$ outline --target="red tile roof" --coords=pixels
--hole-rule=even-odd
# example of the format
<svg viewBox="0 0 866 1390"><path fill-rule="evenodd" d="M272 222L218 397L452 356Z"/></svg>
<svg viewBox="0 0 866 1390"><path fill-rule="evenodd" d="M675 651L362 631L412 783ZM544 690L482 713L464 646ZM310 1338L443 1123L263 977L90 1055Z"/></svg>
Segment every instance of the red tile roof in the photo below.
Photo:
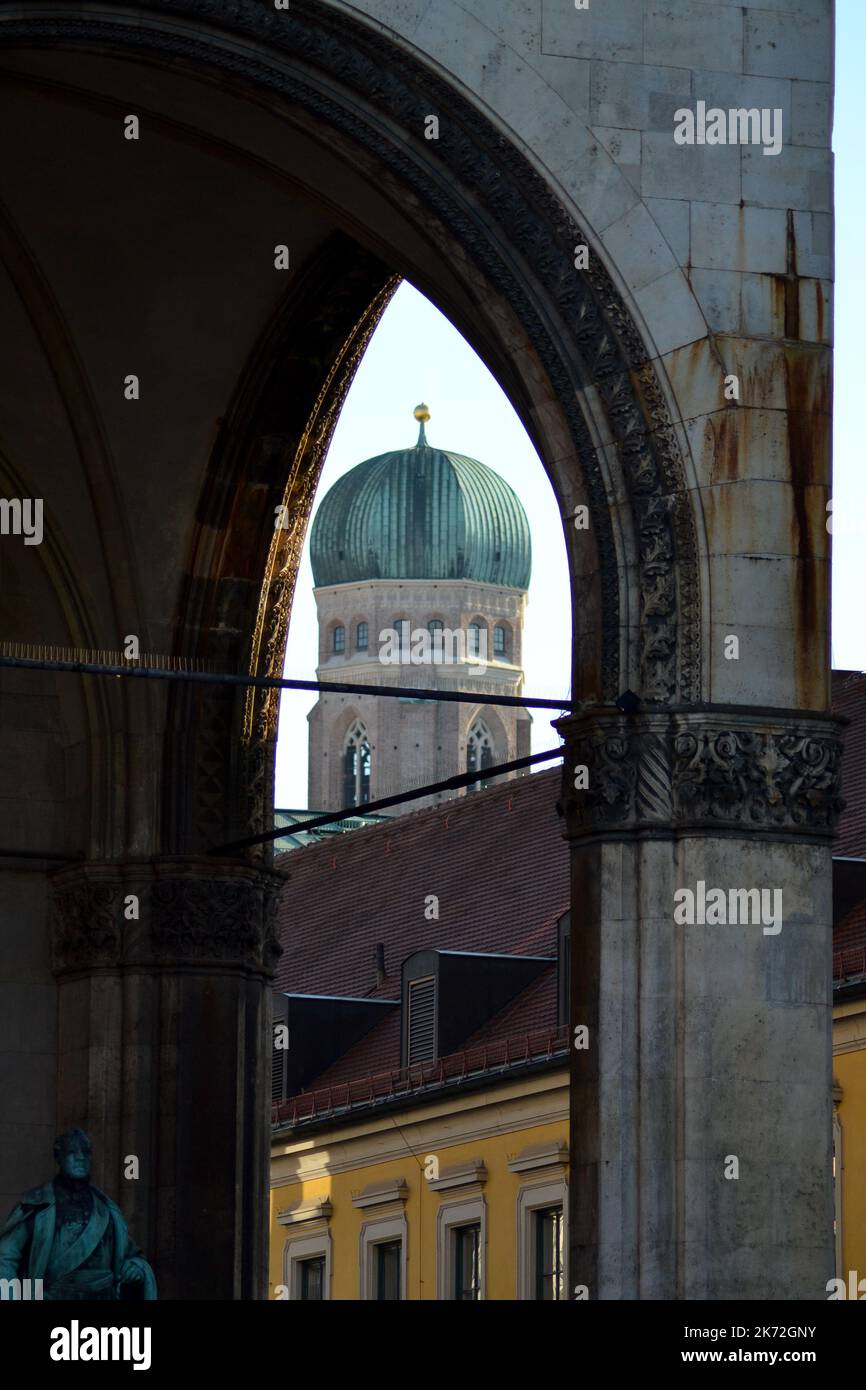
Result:
<svg viewBox="0 0 866 1390"><path fill-rule="evenodd" d="M475 1044L434 1062L415 1065L324 1084L317 1081L315 1088L272 1106L272 1124L277 1127L345 1117L356 1109L395 1100L400 1103L449 1085L463 1086L498 1072L513 1075L516 1067L556 1061L563 1066L569 1054L569 1030L566 1026L499 1038L489 1043Z"/></svg>
<svg viewBox="0 0 866 1390"><path fill-rule="evenodd" d="M282 951L274 987L288 991L396 998L399 994L401 962L417 950L431 948L540 954L555 954L555 922L569 904L568 846L561 836L556 807L561 775L557 768L449 801L443 805L339 837L339 841L294 850L278 861L290 876L282 896L279 917ZM379 941L385 945L386 980L377 986L374 947ZM438 899L438 920L425 917L432 896Z"/></svg>
<svg viewBox="0 0 866 1390"><path fill-rule="evenodd" d="M466 1042L467 1047L485 1043L507 1036L540 1031L554 1023L557 1017L557 970L555 965L550 965L537 980L503 1008Z"/></svg>
<svg viewBox="0 0 866 1390"><path fill-rule="evenodd" d="M399 998L401 962L417 950L430 948L556 955L556 921L569 905L568 846L561 838L555 808L561 774L558 767L448 802L282 856L279 865L291 874L280 905L281 956L274 987L287 991ZM833 710L851 720L845 732L844 795L846 802L834 854L866 858L866 672L833 671ZM309 1085L308 1090L330 1087L400 1068L400 1016L397 1008ZM467 1048L556 1025L556 969L553 965L466 1042ZM854 907L834 928L834 978L851 975L866 957L866 900ZM387 976L377 984L374 946L383 943ZM439 920L424 917L431 894L438 898Z"/></svg>
<svg viewBox="0 0 866 1390"><path fill-rule="evenodd" d="M842 793L846 804L840 822L839 835L833 848L834 855L857 858L866 857L866 673L840 670L832 672L832 704L834 713L845 717L850 721L843 732L844 748ZM866 973L866 897L850 909L842 919L834 922L833 941L833 978L836 985Z"/></svg>
<svg viewBox="0 0 866 1390"><path fill-rule="evenodd" d="M866 973L866 897L851 909L841 921L834 923L833 940L833 974L834 982L838 983L848 978Z"/></svg>
<svg viewBox="0 0 866 1390"><path fill-rule="evenodd" d="M835 855L866 856L866 673L855 671L832 671L832 705L834 713L848 718L851 722L843 732L844 748L842 793L846 803L840 824L839 836L833 847Z"/></svg>
<svg viewBox="0 0 866 1390"><path fill-rule="evenodd" d="M866 897L858 903L839 921L834 924L833 943L835 952L851 948L866 947Z"/></svg>
<svg viewBox="0 0 866 1390"><path fill-rule="evenodd" d="M293 850L278 862L290 874L280 904L279 923L283 954L277 966L276 990L399 999L402 961L418 950L430 948L555 956L557 921L569 904L569 856L555 809L562 774L554 768L340 837L334 841ZM324 1087L400 1066L400 1020L396 1009L306 1088ZM553 966L483 1028L483 1041L556 1026L556 970ZM377 983L375 946L384 944L386 977ZM424 916L434 895L438 900L438 920Z"/></svg>

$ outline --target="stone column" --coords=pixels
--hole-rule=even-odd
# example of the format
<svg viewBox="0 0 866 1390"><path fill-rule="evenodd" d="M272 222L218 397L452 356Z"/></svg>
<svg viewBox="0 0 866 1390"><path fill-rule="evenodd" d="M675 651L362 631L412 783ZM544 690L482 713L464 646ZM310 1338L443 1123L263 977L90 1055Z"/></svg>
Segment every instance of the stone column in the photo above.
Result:
<svg viewBox="0 0 866 1390"><path fill-rule="evenodd" d="M165 859L134 863L88 863L53 874L52 964L59 986L58 1125L84 1127L94 1142L94 1181L123 1206L132 1234L156 1269L161 1299L257 1299L266 1296L266 1219L271 1051L269 982L278 952L275 918L280 874L212 860Z"/></svg>
<svg viewBox="0 0 866 1390"><path fill-rule="evenodd" d="M572 1049L571 1292L583 1285L591 1299L822 1299L834 1265L831 1151L831 1066L832 834L841 804L839 723L828 716L736 707L663 708L639 705L631 715L609 707L587 711L557 723L567 742L561 812L572 849L572 1026L588 1028L587 1047ZM782 921L774 927L772 890L761 906L731 892L781 889ZM689 901L676 892L690 888L701 916L702 885L709 921L677 924ZM724 890L723 916L710 889Z"/></svg>

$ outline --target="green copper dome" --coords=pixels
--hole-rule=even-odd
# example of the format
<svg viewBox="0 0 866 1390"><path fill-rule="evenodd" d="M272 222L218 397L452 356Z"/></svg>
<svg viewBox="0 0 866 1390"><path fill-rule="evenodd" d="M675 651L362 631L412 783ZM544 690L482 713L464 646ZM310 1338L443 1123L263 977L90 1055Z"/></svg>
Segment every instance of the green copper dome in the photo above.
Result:
<svg viewBox="0 0 866 1390"><path fill-rule="evenodd" d="M527 519L518 497L499 475L479 461L428 445L424 426L430 412L421 405L414 412L421 425L416 447L389 452L362 462L333 485L318 508L311 528L310 551L315 586L319 587L375 579L463 579L527 590L531 571L531 545Z"/></svg>

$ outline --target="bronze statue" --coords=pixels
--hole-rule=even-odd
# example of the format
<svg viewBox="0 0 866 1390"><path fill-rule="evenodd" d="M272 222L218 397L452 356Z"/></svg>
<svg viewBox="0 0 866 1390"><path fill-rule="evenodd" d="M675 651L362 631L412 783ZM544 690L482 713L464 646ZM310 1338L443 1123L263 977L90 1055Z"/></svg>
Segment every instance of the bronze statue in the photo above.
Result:
<svg viewBox="0 0 866 1390"><path fill-rule="evenodd" d="M0 1233L0 1297L16 1297L7 1281L41 1281L41 1297L47 1300L74 1300L157 1299L155 1274L130 1239L126 1222L117 1204L89 1182L92 1146L87 1135L77 1128L57 1137L53 1150L59 1171L53 1180L24 1194Z"/></svg>

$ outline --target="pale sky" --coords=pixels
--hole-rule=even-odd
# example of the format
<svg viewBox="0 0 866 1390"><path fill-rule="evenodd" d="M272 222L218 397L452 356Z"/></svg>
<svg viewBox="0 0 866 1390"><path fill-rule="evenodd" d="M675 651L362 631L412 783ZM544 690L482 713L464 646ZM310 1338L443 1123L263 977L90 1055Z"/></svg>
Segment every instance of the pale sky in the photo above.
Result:
<svg viewBox="0 0 866 1390"><path fill-rule="evenodd" d="M866 669L866 623L864 619L864 593L866 589L866 472L863 461L863 427L858 418L863 388L860 378L864 357L862 337L866 308L866 272L864 268L863 236L866 213L862 126L863 63L866 56L866 0L836 0L836 97L834 130L836 221L835 308L833 612L833 666L845 669Z"/></svg>
<svg viewBox="0 0 866 1390"><path fill-rule="evenodd" d="M527 514L532 538L533 561L524 633L525 695L569 699L571 620L566 553L558 507L547 475L513 408L486 366L440 312L406 281L395 294L368 347L344 405L322 473L313 511L337 478L370 456L415 445L419 429L412 412L424 400L432 413L426 429L428 443L479 459L500 474L516 492ZM276 806L299 808L307 806L308 727L306 715L316 701L313 692L282 692L276 774ZM292 610L284 675L291 678L314 678L318 644L308 530ZM557 712L533 711L532 751L555 747L558 739L549 722Z"/></svg>
<svg viewBox="0 0 866 1390"><path fill-rule="evenodd" d="M413 444L418 435L412 409L423 399L432 410L426 436L431 444L478 458L501 474L517 493L529 518L534 560L525 627L525 694L567 699L570 688L570 600L564 542L558 508L544 469L508 400L481 360L435 307L404 282L388 308L363 359L341 415L321 477L316 505L338 477L368 457ZM861 126L863 60L866 55L866 0L837 0L837 83L834 142L836 165L836 349L834 422L833 665L838 668L866 669L866 625L863 618L863 596L866 589L866 475L861 452L863 430L855 415L862 396L862 325L866 317L866 277L862 247L866 205ZM301 808L307 805L307 713L316 699L310 692L283 692L277 758L276 806ZM305 545L292 612L285 671L287 677L315 677L317 632L308 549ZM555 745L546 710L534 712L533 752Z"/></svg>

